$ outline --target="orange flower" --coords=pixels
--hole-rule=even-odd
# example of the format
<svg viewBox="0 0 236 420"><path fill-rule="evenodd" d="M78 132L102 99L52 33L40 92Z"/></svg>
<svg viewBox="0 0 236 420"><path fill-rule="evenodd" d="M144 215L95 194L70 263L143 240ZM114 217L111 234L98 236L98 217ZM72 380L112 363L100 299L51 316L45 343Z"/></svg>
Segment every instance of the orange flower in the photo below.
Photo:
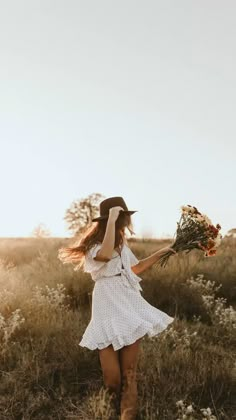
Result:
<svg viewBox="0 0 236 420"><path fill-rule="evenodd" d="M213 248L215 245L215 241L213 239L209 238L208 240L207 247L209 249Z"/></svg>
<svg viewBox="0 0 236 420"><path fill-rule="evenodd" d="M216 237L218 233L218 229L213 226L214 225L209 225L208 230L210 234L214 237Z"/></svg>
<svg viewBox="0 0 236 420"><path fill-rule="evenodd" d="M212 256L216 255L216 249L211 249L207 251L207 256Z"/></svg>

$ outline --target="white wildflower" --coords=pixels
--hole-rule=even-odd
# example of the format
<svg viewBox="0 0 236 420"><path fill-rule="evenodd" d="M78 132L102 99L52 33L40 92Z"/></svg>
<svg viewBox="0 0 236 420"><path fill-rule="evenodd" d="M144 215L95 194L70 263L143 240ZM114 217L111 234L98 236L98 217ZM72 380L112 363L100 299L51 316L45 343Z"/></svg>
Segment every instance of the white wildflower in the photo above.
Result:
<svg viewBox="0 0 236 420"><path fill-rule="evenodd" d="M197 221L201 223L202 221L203 223L204 219L202 215L196 214L196 216L195 217Z"/></svg>
<svg viewBox="0 0 236 420"><path fill-rule="evenodd" d="M194 411L192 405L188 405L190 406L187 406L186 411L187 415L188 414L194 413L192 412Z"/></svg>
<svg viewBox="0 0 236 420"><path fill-rule="evenodd" d="M184 406L183 400L180 400L176 402L176 406L180 408Z"/></svg>
<svg viewBox="0 0 236 420"><path fill-rule="evenodd" d="M211 220L206 214L202 214L202 216L204 220L208 225L212 225L212 221Z"/></svg>

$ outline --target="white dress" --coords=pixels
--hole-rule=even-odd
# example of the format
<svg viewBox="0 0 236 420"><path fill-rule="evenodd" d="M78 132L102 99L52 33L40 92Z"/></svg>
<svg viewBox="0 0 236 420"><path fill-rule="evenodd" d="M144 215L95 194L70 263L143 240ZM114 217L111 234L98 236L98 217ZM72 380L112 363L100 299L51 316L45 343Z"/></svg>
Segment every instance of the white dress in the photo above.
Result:
<svg viewBox="0 0 236 420"><path fill-rule="evenodd" d="M85 254L84 271L90 273L95 283L92 294L92 310L90 321L79 344L81 346L93 350L97 348L102 349L112 344L114 350L118 350L124 346L134 343L137 339L142 337L146 334L150 337L159 334L175 319L148 303L141 294L142 289L140 285L141 278L132 271L131 266L136 265L139 261L133 253L127 244L124 243L121 252L121 256L114 248L111 260L107 262L103 261L97 261L93 259L98 251L101 247L102 243L97 243ZM114 275L121 272L121 276Z"/></svg>

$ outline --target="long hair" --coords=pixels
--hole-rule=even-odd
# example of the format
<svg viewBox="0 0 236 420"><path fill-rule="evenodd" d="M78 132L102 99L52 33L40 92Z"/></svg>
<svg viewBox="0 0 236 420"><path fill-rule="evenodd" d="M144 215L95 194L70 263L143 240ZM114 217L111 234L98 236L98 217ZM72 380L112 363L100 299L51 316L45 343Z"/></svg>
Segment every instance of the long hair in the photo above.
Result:
<svg viewBox="0 0 236 420"><path fill-rule="evenodd" d="M90 248L95 244L102 243L106 232L107 223L108 219L101 219L90 226L81 234L78 243L78 237L72 245L72 246L60 248L58 251L58 257L62 262L64 264L70 263L77 264L74 270L79 270L83 266L84 260L85 255ZM126 226L132 236L135 232L133 230L133 224L131 219L131 215L121 212L118 217L115 223L115 239L114 248L118 247L118 246L123 244L126 240L124 232Z"/></svg>

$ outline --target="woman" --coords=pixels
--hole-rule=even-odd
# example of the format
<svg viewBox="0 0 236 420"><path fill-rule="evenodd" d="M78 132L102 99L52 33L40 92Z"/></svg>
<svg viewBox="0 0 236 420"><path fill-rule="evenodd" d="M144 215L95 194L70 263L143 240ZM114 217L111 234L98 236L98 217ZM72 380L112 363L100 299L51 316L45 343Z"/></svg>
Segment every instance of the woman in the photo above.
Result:
<svg viewBox="0 0 236 420"><path fill-rule="evenodd" d="M150 337L158 334L166 328L174 319L148 303L141 295L142 288L139 283L142 279L138 275L156 263L162 254L170 250L176 253L172 248L166 247L139 261L129 247L125 235L126 226L133 235L131 216L137 210L128 210L127 206L122 197L110 197L100 203L100 216L91 220L97 223L85 232L78 246L70 248L63 248L59 250L59 258L65 263L70 262L75 263L84 257L81 263L75 269L83 267L84 271L90 273L95 283L92 295L92 313L90 321L84 333L79 345L92 350L98 349L105 387L109 390L114 398L114 402L117 408L120 406L121 419L135 419L137 411L137 390L136 373L138 360L139 346L142 338L146 333Z"/></svg>

